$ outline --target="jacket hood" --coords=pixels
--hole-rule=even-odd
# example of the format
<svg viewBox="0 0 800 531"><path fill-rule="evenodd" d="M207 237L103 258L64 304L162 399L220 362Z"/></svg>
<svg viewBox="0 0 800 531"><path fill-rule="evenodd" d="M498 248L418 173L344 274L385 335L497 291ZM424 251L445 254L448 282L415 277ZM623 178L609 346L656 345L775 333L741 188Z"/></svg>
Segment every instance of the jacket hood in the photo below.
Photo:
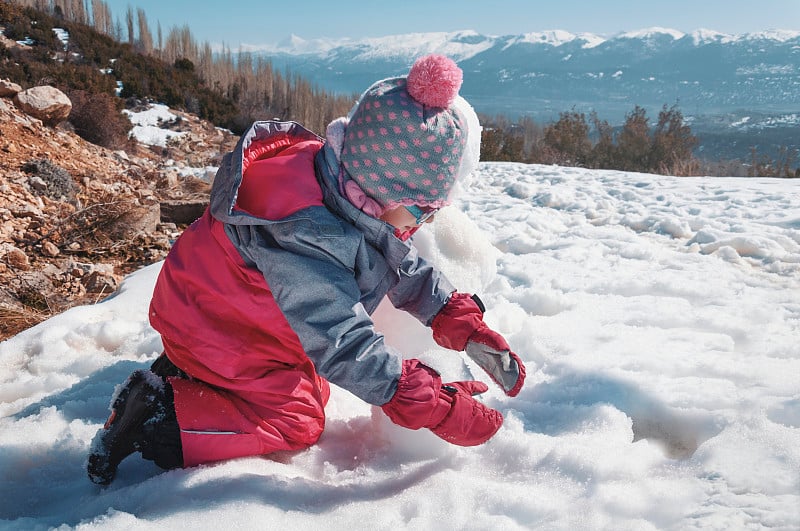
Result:
<svg viewBox="0 0 800 531"><path fill-rule="evenodd" d="M210 211L215 218L225 223L236 225L256 225L267 224L272 221L262 218L236 208L238 198L244 175L251 163L263 158L267 158L285 148L301 142L311 141L322 142L320 137L296 122L266 121L257 121L241 137L234 150L225 155L213 181L210 200Z"/></svg>

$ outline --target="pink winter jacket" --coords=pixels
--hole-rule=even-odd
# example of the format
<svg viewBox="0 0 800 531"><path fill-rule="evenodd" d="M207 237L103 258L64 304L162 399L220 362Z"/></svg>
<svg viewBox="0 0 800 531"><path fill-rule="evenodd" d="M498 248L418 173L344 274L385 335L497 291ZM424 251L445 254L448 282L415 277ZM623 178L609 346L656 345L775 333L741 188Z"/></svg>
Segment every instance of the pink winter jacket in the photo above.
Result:
<svg viewBox="0 0 800 531"><path fill-rule="evenodd" d="M384 296L428 326L455 289L440 272L418 256L414 246L397 238L391 226L358 210L340 193L338 162L317 136L293 122L256 122L242 137L236 149L225 157L213 185L210 208L180 236L165 262L150 305L150 323L162 336L166 351L173 363L198 380L231 391L247 400L247 392L264 393L275 387L275 407L319 401L318 375L372 404L383 405L393 397L402 372L401 355L389 347L374 327L370 316ZM310 440L319 436L321 421L307 427ZM254 422L266 413L255 411Z"/></svg>

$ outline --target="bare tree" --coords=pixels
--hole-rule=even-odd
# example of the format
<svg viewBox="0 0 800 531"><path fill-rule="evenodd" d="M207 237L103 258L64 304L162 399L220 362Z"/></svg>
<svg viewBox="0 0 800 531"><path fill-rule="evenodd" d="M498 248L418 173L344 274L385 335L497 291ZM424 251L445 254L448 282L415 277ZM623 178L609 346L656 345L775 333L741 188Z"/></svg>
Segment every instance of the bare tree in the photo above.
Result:
<svg viewBox="0 0 800 531"><path fill-rule="evenodd" d="M83 24L87 23L86 11L85 9L83 0L72 0L71 13L71 20Z"/></svg>
<svg viewBox="0 0 800 531"><path fill-rule="evenodd" d="M192 36L191 32L187 24L181 27L174 26L169 30L164 49L164 60L169 63L173 63L178 59L188 59L194 63L198 60L198 47Z"/></svg>
<svg viewBox="0 0 800 531"><path fill-rule="evenodd" d="M126 23L128 39L128 43L133 46L135 44L134 21L133 8L129 5L126 12Z"/></svg>
<svg viewBox="0 0 800 531"><path fill-rule="evenodd" d="M109 22L107 16L107 5L101 0L92 0L92 6L91 10L92 14L92 25L96 31L105 34L109 34Z"/></svg>
<svg viewBox="0 0 800 531"><path fill-rule="evenodd" d="M142 52L148 55L152 54L153 50L153 42L152 35L150 31L145 11L141 8L137 8L137 15L139 35L139 45Z"/></svg>
<svg viewBox="0 0 800 531"><path fill-rule="evenodd" d="M119 42L123 42L123 27L121 22L119 18L117 18L114 24L113 29L112 38Z"/></svg>
<svg viewBox="0 0 800 531"><path fill-rule="evenodd" d="M162 30L161 25L159 20L157 23L157 44L158 56L162 58L163 50L163 41Z"/></svg>

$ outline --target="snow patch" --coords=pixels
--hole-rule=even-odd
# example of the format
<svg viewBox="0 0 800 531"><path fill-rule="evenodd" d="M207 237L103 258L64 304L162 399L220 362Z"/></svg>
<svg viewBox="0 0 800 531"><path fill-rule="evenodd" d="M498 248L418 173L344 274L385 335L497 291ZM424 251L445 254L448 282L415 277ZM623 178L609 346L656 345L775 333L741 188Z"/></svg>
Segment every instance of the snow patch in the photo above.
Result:
<svg viewBox="0 0 800 531"><path fill-rule="evenodd" d="M333 386L324 436L310 449L165 472L135 455L123 461L114 484L102 490L86 479L85 461L92 439L107 417L109 397L134 369L146 368L162 351L160 336L148 325L148 304L161 266L159 262L127 276L116 295L94 305L72 308L0 344L0 527L13 529L252 528L255 521L277 528L338 530L419 528L480 529L796 529L800 516L800 351L796 346L800 314L800 195L790 179L679 178L621 172L506 163L482 163L462 195L414 236L421 254L436 262L461 290L478 292L487 307L486 322L503 333L529 370L526 385L513 400L493 387L479 399L504 413L505 425L488 444L472 448L453 447L425 430L411 431L394 426L382 412ZM374 316L376 327L403 356L424 359L448 380L489 379L463 354L439 348L423 324L384 301Z"/></svg>
<svg viewBox="0 0 800 531"><path fill-rule="evenodd" d="M147 145L165 147L167 142L172 138L185 135L185 133L162 129L159 125L177 119L177 115L173 114L165 104L153 104L146 110L138 112L134 112L127 109L123 111L134 125L130 134L134 138L139 142Z"/></svg>

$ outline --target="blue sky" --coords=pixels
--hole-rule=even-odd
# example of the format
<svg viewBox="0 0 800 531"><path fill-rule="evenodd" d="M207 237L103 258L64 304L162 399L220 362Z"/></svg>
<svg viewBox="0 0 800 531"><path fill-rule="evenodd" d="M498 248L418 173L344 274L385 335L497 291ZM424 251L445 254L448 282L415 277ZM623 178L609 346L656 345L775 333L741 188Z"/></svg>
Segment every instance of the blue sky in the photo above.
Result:
<svg viewBox="0 0 800 531"><path fill-rule="evenodd" d="M401 0L396 2L335 0L269 1L242 0L222 2L175 0L106 0L115 17L123 20L128 7L145 9L153 33L159 21L165 34L170 27L187 24L198 41L218 44L223 42L233 48L241 44L268 44L280 41L292 34L308 39L320 37L374 37L405 33L472 29L484 34L503 35L558 29L607 35L657 26L688 32L700 28L735 34L772 29L800 30L800 0L679 0L663 1L617 0L596 1L592 0L509 0L493 2L482 0Z"/></svg>

